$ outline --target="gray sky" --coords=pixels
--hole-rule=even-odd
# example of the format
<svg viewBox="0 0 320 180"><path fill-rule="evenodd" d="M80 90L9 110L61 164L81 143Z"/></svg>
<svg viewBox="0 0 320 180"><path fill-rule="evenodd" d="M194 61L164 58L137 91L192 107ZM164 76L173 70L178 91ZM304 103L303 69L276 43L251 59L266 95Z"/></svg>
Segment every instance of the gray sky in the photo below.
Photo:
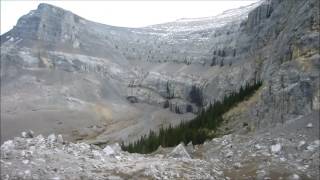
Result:
<svg viewBox="0 0 320 180"><path fill-rule="evenodd" d="M128 27L139 27L173 21L182 18L192 18L214 16L226 10L248 5L258 1L256 0L243 0L233 1L229 0L197 1L121 1L54 1L36 1L27 0L21 1L1 0L1 19L0 30L2 34L10 30L15 25L17 21L22 15L26 14L31 10L36 9L39 3L47 3L69 10L82 17L97 22L110 25Z"/></svg>

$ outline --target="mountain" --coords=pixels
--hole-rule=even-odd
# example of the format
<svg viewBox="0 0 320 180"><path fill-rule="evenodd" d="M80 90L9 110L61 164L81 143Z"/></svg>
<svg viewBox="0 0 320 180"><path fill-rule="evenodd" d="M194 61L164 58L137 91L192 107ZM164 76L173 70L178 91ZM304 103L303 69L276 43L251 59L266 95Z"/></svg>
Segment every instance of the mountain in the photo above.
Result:
<svg viewBox="0 0 320 180"><path fill-rule="evenodd" d="M163 125L176 124L194 118L201 108L205 108L248 83L258 80L263 81L263 85L251 98L235 107L224 115L225 122L220 129L220 135L233 134L232 145L214 148L215 140L199 147L193 157L201 156L204 161L214 164L216 160L222 163L220 169L231 177L237 177L236 171L227 171L228 168L234 168L251 173L250 168L261 170L257 166L263 162L263 158L272 164L269 168L278 168L277 164L284 163L285 171L281 176L290 178L293 172L299 177L312 179L319 176L315 170L319 161L303 160L308 158L315 159L319 150L319 107L320 82L319 77L320 63L319 58L319 2L315 0L263 0L249 6L227 11L218 16L192 19L182 19L172 22L140 28L128 28L105 25L89 21L63 9L47 4L40 4L37 9L20 18L13 29L1 36L1 133L2 141L12 139L22 131L31 129L37 134L48 135L52 133L63 134L65 140L84 142L94 144L105 144L123 141L129 142L137 139L151 130L156 130ZM248 161L253 159L242 158L232 146L236 147L244 154L260 153L261 161L257 158L254 165L232 167L234 163ZM206 175L192 177L187 175L183 178L205 178ZM52 151L49 144L41 150ZM228 136L223 136L219 143L223 144ZM291 153L292 157L283 156L284 152ZM271 178L280 176L276 170ZM163 163L177 163L165 159ZM253 146L252 152L244 148ZM160 179L164 179L165 174L159 174ZM285 158L280 161L273 158ZM189 166L196 166L191 161ZM310 147L304 151L303 146ZM266 152L271 148L271 154ZM127 158L132 158L130 153Z"/></svg>

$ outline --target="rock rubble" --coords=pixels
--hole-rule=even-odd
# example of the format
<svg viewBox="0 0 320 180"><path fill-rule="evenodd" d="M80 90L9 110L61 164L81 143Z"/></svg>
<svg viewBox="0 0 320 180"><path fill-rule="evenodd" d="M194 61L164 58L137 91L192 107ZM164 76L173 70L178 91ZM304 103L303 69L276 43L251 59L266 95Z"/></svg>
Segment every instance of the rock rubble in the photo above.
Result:
<svg viewBox="0 0 320 180"><path fill-rule="evenodd" d="M103 150L96 146L83 143L78 143L74 144L69 142L63 143L56 141L56 136L53 134L45 138L41 134L33 138L24 138L18 137L3 143L1 147L1 179L40 179L126 179L174 179L178 178L187 179L214 179L221 178L221 172L216 168L212 167L210 163L199 159L191 159L182 145L177 146L175 149L168 157L134 154L121 151L119 144L108 145ZM172 158L173 154L182 156Z"/></svg>

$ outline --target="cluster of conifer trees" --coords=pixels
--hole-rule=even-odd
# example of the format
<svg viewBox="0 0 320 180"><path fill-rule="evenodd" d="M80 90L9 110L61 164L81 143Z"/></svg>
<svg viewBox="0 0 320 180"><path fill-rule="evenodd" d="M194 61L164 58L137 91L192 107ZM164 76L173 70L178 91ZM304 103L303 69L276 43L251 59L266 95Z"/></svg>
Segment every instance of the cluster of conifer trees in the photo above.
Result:
<svg viewBox="0 0 320 180"><path fill-rule="evenodd" d="M127 145L123 143L121 145L122 149L129 152L134 153L150 153L156 150L160 145L163 147L172 147L177 145L183 141L186 145L190 142L195 145L198 144L202 144L205 140L210 139L216 136L215 132L219 126L223 121L223 114L240 102L248 98L262 85L262 81L257 81L251 84L248 83L238 91L225 96L221 101L217 101L212 104L206 109L201 110L197 117L187 122L182 122L177 126L173 128L170 124L168 128L161 127L158 134L151 130L148 135L144 135L138 140L134 142Z"/></svg>

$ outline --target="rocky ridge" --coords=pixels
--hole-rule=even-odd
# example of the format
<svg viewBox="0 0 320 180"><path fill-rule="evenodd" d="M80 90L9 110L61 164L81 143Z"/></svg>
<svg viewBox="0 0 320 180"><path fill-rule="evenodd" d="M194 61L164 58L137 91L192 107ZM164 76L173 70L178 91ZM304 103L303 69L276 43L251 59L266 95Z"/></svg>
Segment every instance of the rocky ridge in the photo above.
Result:
<svg viewBox="0 0 320 180"><path fill-rule="evenodd" d="M164 155L148 156L137 154L131 154L126 152L122 152L120 147L116 145L112 147L108 146L103 149L98 147L82 143L75 144L66 142L61 143L57 141L54 134L45 139L42 135L32 138L22 138L18 137L13 140L7 141L1 146L1 179L93 179L170 179L174 178L191 179L215 179L220 176L221 172L213 168L209 163L202 160L187 158L178 158L165 157ZM14 171L8 170L15 167Z"/></svg>

